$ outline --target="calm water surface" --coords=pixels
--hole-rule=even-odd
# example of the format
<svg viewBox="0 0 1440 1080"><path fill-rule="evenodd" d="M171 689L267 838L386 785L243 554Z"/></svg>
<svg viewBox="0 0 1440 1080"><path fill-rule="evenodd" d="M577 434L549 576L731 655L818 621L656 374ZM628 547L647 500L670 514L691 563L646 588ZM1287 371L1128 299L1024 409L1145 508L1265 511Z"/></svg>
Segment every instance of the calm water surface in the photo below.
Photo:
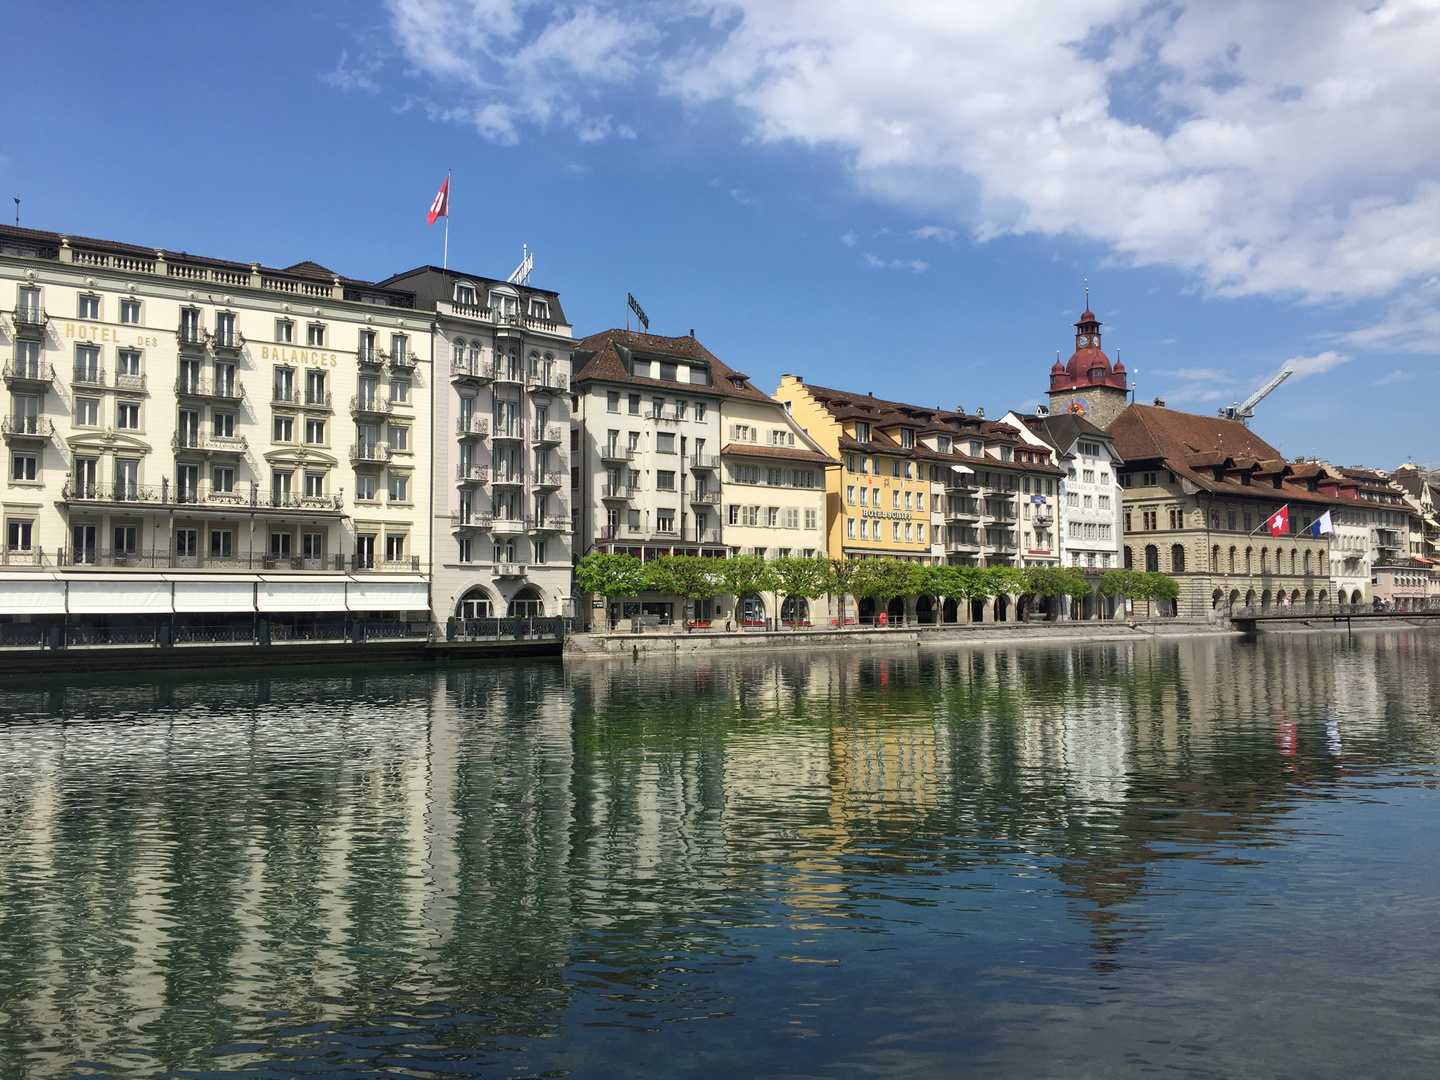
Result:
<svg viewBox="0 0 1440 1080"><path fill-rule="evenodd" d="M0 1076L979 1077L1434 1077L1440 1069L1439 633L1377 636L1307 636L875 654L789 653L693 664L655 660L562 670L559 664L249 673L17 684L0 689Z"/></svg>

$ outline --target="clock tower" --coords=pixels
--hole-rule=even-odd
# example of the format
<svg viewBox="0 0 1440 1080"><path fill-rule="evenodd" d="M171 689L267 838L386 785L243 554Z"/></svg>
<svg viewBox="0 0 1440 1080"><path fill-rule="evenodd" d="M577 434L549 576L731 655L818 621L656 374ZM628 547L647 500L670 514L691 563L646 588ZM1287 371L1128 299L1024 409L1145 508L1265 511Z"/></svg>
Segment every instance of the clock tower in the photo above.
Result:
<svg viewBox="0 0 1440 1080"><path fill-rule="evenodd" d="M1075 324L1075 350L1067 364L1061 364L1058 355L1050 373L1049 401L1051 414L1078 413L1100 428L1106 429L1128 404L1128 392L1125 368L1118 362L1113 365L1101 348L1101 323L1088 308Z"/></svg>

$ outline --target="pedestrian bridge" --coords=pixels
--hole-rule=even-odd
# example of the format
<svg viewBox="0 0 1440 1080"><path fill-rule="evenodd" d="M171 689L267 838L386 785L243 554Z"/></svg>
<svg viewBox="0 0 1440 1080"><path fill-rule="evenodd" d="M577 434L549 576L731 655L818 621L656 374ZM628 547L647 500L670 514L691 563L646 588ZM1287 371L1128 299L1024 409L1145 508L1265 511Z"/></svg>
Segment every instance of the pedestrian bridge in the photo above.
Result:
<svg viewBox="0 0 1440 1080"><path fill-rule="evenodd" d="M1430 621L1440 619L1440 606L1405 609L1376 609L1370 604L1311 604L1313 605L1274 606L1267 608L1242 607L1234 609L1231 614L1232 626L1246 633L1254 633L1264 624L1281 624L1352 625L1356 622L1373 623Z"/></svg>

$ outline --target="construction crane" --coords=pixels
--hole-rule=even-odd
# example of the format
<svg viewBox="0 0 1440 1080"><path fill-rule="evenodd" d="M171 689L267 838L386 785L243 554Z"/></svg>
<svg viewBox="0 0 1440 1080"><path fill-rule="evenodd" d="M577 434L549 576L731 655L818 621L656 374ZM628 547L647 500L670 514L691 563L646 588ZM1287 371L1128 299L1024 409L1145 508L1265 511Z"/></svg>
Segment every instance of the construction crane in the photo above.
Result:
<svg viewBox="0 0 1440 1080"><path fill-rule="evenodd" d="M1288 360L1278 372L1258 388L1242 402L1234 404L1230 407L1218 409L1218 414L1221 418L1240 421L1248 426L1248 421L1254 414L1254 407L1293 374L1293 367Z"/></svg>

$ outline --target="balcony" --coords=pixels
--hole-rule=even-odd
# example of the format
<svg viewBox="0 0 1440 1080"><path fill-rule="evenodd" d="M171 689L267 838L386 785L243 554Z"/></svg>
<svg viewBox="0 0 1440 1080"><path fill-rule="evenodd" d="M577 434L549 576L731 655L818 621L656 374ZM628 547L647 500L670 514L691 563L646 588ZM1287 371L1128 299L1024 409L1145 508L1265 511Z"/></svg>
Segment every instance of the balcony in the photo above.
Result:
<svg viewBox="0 0 1440 1080"><path fill-rule="evenodd" d="M562 514L528 518L526 523L529 529L536 532L559 533L568 533L571 529L571 523L569 517Z"/></svg>
<svg viewBox="0 0 1440 1080"><path fill-rule="evenodd" d="M553 471L548 471L538 474L533 485L537 488L541 488L554 489L563 486L565 479L564 473Z"/></svg>
<svg viewBox="0 0 1440 1080"><path fill-rule="evenodd" d="M679 423L679 418L676 412L673 408L652 409L644 413L644 418L653 421L667 423Z"/></svg>
<svg viewBox="0 0 1440 1080"><path fill-rule="evenodd" d="M211 454L243 455L248 449L248 441L245 436L223 435L202 432L178 434L172 437L171 444L172 451L177 452L188 450L201 451Z"/></svg>
<svg viewBox="0 0 1440 1080"><path fill-rule="evenodd" d="M455 512L450 515L450 524L453 529L464 529L487 530L491 527L492 517L491 513L484 513L476 511L469 512Z"/></svg>
<svg viewBox="0 0 1440 1080"><path fill-rule="evenodd" d="M626 501L632 498L632 489L626 485L604 485L601 489L601 497L603 500Z"/></svg>
<svg viewBox="0 0 1440 1080"><path fill-rule="evenodd" d="M477 465L468 465L461 463L456 466L456 480L463 484L485 484L488 480L488 467Z"/></svg>
<svg viewBox="0 0 1440 1080"><path fill-rule="evenodd" d="M243 385L239 381L231 380L222 380L217 383L214 379L186 377L182 375L174 384L174 392L179 397L196 398L226 402L240 402L244 397Z"/></svg>
<svg viewBox="0 0 1440 1080"><path fill-rule="evenodd" d="M19 415L0 418L0 434L5 441L20 440L46 440L52 436L54 431L53 422L47 418L34 415Z"/></svg>
<svg viewBox="0 0 1440 1080"><path fill-rule="evenodd" d="M29 339L39 338L43 336L49 317L42 307L31 306L22 306L15 309L12 315L12 320L17 336Z"/></svg>
<svg viewBox="0 0 1440 1080"><path fill-rule="evenodd" d="M54 368L49 364L34 360L15 359L5 363L3 370L3 380L8 385L22 384L27 386L48 385L54 382Z"/></svg>
<svg viewBox="0 0 1440 1080"><path fill-rule="evenodd" d="M121 373L117 372L114 379L114 385L116 389L138 392L145 392L147 388L147 378L144 373L132 372Z"/></svg>
<svg viewBox="0 0 1440 1080"><path fill-rule="evenodd" d="M946 521L977 521L980 517L978 504L969 500L956 500L954 503L947 505L943 515Z"/></svg>
<svg viewBox="0 0 1440 1080"><path fill-rule="evenodd" d="M304 396L303 404L306 409L332 411L332 397L329 391L313 391L306 389Z"/></svg>
<svg viewBox="0 0 1440 1080"><path fill-rule="evenodd" d="M491 531L498 535L508 535L523 534L526 530L526 522L524 518L499 515L492 515L491 526Z"/></svg>
<svg viewBox="0 0 1440 1080"><path fill-rule="evenodd" d="M495 564L494 573L496 577L524 577L527 572L527 566L523 563L501 561Z"/></svg>
<svg viewBox="0 0 1440 1080"><path fill-rule="evenodd" d="M520 384L524 382L524 375L522 370L518 365L513 367L502 364L495 367L493 373L493 379L497 382L513 384Z"/></svg>
<svg viewBox="0 0 1440 1080"><path fill-rule="evenodd" d="M690 461L690 467L694 470L704 470L713 471L718 469L720 465L720 458L718 455L704 454L696 454L691 456Z"/></svg>
<svg viewBox="0 0 1440 1080"><path fill-rule="evenodd" d="M75 368L73 372L72 384L79 386L85 386L102 387L106 386L106 373L103 367L84 366Z"/></svg>
<svg viewBox="0 0 1440 1080"><path fill-rule="evenodd" d="M483 439L489 436L489 418L471 416L457 418L456 426L457 436L462 439L470 439L474 438Z"/></svg>
<svg viewBox="0 0 1440 1080"><path fill-rule="evenodd" d="M419 556L404 557L397 559L382 559L357 553L350 557L351 570L357 572L417 573L420 568Z"/></svg>
<svg viewBox="0 0 1440 1080"><path fill-rule="evenodd" d="M520 471L504 471L497 469L492 480L493 486L502 487L523 487L524 481Z"/></svg>
<svg viewBox="0 0 1440 1080"><path fill-rule="evenodd" d="M542 429L537 429L534 436L534 444L541 446L559 446L563 440L564 427L558 423L546 423Z"/></svg>
<svg viewBox="0 0 1440 1080"><path fill-rule="evenodd" d="M356 361L359 366L379 367L383 362L383 354L372 345L362 346L356 350Z"/></svg>
<svg viewBox="0 0 1440 1080"><path fill-rule="evenodd" d="M167 506L172 505L172 489L167 480L158 485L143 485L121 481L111 484L77 482L72 476L62 486L62 501L74 503L95 503Z"/></svg>
<svg viewBox="0 0 1440 1080"><path fill-rule="evenodd" d="M617 444L612 443L602 445L600 452L601 461L615 461L628 462L633 460L635 451L630 448L623 447Z"/></svg>
<svg viewBox="0 0 1440 1080"><path fill-rule="evenodd" d="M387 444L362 442L351 445L349 449L349 459L353 462L387 462L390 457L390 449Z"/></svg>
<svg viewBox="0 0 1440 1080"><path fill-rule="evenodd" d="M721 493L717 490L698 490L691 493L689 497L689 503L696 505L719 505L721 500Z"/></svg>
<svg viewBox="0 0 1440 1080"><path fill-rule="evenodd" d="M534 393L563 393L568 391L569 385L568 374L553 370L548 372L542 371L529 372L526 376L525 383L527 391Z"/></svg>
<svg viewBox="0 0 1440 1080"><path fill-rule="evenodd" d="M356 416L387 416L391 414L394 408L390 401L373 395L353 395L350 400L350 412Z"/></svg>
<svg viewBox="0 0 1440 1080"><path fill-rule="evenodd" d="M403 374L413 372L417 365L417 356L406 348L386 355L386 361L390 369L394 372Z"/></svg>
<svg viewBox="0 0 1440 1080"><path fill-rule="evenodd" d="M208 335L199 325L183 324L176 331L177 344L183 349L204 351Z"/></svg>
<svg viewBox="0 0 1440 1080"><path fill-rule="evenodd" d="M483 384L492 381L494 377L494 367L491 362L478 360L457 360L452 358L450 369L450 375L453 381Z"/></svg>
<svg viewBox="0 0 1440 1080"><path fill-rule="evenodd" d="M971 492L978 490L979 485L975 475L970 473L964 474L951 472L943 481L946 491Z"/></svg>
<svg viewBox="0 0 1440 1080"><path fill-rule="evenodd" d="M243 349L246 343L243 334L232 331L227 333L218 332L211 336L210 345L216 353L237 356Z"/></svg>
<svg viewBox="0 0 1440 1080"><path fill-rule="evenodd" d="M525 435L525 426L523 421L496 422L491 437L492 441L524 441Z"/></svg>

